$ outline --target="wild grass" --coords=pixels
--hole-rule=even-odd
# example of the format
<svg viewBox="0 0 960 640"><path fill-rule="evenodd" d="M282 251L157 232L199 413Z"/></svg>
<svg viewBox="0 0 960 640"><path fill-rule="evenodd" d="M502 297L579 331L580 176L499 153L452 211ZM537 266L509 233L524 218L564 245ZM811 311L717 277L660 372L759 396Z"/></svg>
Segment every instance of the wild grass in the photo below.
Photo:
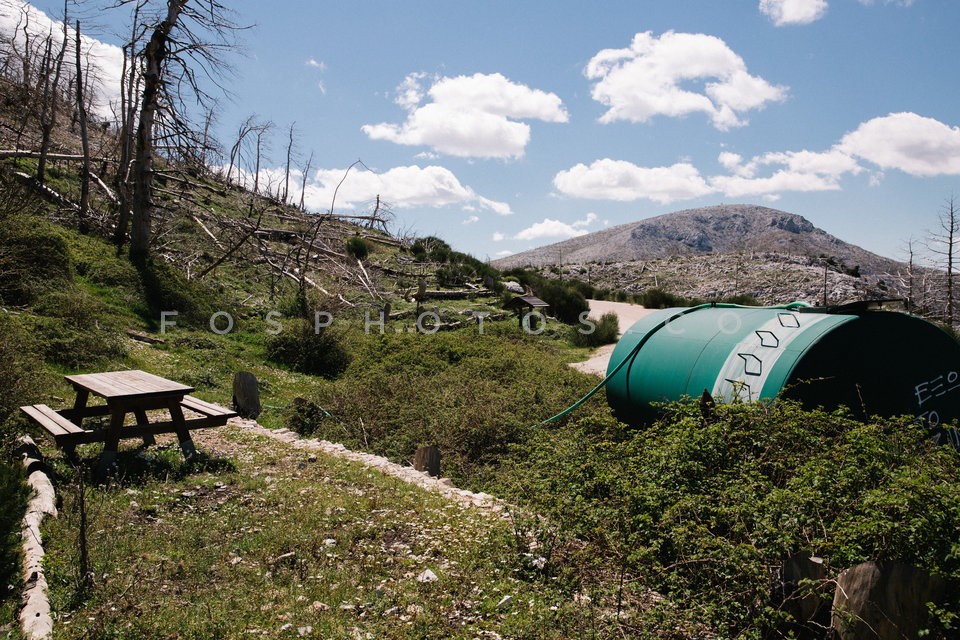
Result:
<svg viewBox="0 0 960 640"><path fill-rule="evenodd" d="M91 588L82 594L78 565L77 473L86 472L58 465L63 515L45 525L50 585L58 638L119 637L237 638L242 637L505 637L570 638L604 629L592 610L555 582L528 577L510 524L353 463L307 454L227 426L217 444L208 444L206 463L185 469L177 463L178 450L159 448L131 456L152 459L144 472L119 480L109 487L86 490Z"/></svg>

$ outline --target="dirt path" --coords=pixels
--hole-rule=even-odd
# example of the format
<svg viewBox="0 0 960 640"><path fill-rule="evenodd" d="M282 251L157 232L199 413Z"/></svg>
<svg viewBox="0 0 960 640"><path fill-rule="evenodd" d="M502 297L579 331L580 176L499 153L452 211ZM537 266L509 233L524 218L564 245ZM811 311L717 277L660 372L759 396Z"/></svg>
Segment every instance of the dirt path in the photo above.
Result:
<svg viewBox="0 0 960 640"><path fill-rule="evenodd" d="M591 318L599 319L605 313L614 312L618 316L620 332L621 335L638 320L658 310L648 309L639 305L607 301L589 300ZM611 355L616 345L612 344L601 347L595 351L588 360L577 363L571 363L571 366L586 373L591 373L601 377L605 377Z"/></svg>

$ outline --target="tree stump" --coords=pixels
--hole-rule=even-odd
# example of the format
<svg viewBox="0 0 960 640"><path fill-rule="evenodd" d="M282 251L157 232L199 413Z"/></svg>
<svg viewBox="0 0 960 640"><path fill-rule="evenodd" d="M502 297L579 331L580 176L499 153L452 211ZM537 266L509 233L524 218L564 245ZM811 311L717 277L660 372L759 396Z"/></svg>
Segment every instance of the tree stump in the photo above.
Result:
<svg viewBox="0 0 960 640"><path fill-rule="evenodd" d="M773 595L781 610L789 614L792 620L779 631L793 634L797 638L823 638L823 629L830 625L830 602L832 598L832 583L828 578L828 572L821 558L815 557L808 551L801 551L788 558L781 569L779 579Z"/></svg>
<svg viewBox="0 0 960 640"><path fill-rule="evenodd" d="M832 613L832 629L839 640L869 639L894 640L919 637L919 631L928 625L927 602L941 603L945 592L944 581L914 566L898 563L879 563L870 561L854 566L842 572L838 578Z"/></svg>
<svg viewBox="0 0 960 640"><path fill-rule="evenodd" d="M440 477L440 453L439 448L435 445L420 447L415 453L414 464L415 469L422 472L425 471L432 477Z"/></svg>
<svg viewBox="0 0 960 640"><path fill-rule="evenodd" d="M256 419L261 412L261 406L259 398L258 382L254 375L245 371L236 372L233 382L233 408L241 417L249 419Z"/></svg>

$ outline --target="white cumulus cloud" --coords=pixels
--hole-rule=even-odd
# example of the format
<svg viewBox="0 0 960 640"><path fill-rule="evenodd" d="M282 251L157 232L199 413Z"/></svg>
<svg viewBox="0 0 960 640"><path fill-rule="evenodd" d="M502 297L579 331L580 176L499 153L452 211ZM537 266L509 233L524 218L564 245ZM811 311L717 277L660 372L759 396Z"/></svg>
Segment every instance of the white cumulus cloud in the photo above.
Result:
<svg viewBox="0 0 960 640"><path fill-rule="evenodd" d="M694 166L688 163L677 163L668 167L641 167L629 162L607 158L594 161L588 166L581 163L556 174L553 184L562 193L573 197L625 201L645 199L664 204L679 200L690 199L709 194L712 190Z"/></svg>
<svg viewBox="0 0 960 640"><path fill-rule="evenodd" d="M855 158L836 148L824 152L801 151L797 152L771 152L753 158L745 164L739 155L728 152L721 153L718 160L732 175L712 177L708 179L710 186L718 192L730 197L761 195L768 196L787 191L797 192L839 190L841 178L846 175L859 173L863 170Z"/></svg>
<svg viewBox="0 0 960 640"><path fill-rule="evenodd" d="M526 241L550 239L566 239L587 234L587 227L597 220L597 215L591 212L587 214L586 218L572 223L565 223L556 219L546 218L540 222L535 223L516 234L513 239Z"/></svg>
<svg viewBox="0 0 960 640"><path fill-rule="evenodd" d="M396 167L383 172L354 169L350 171L344 179L345 169L320 169L311 176L306 185L305 202L310 209L320 211L329 210L337 184L343 181L336 195L336 208L354 208L368 203L379 195L394 208L459 206L467 208L482 208L504 216L512 213L508 204L486 198L478 194L471 188L462 184L452 172L443 167L430 165L425 167L411 166Z"/></svg>
<svg viewBox="0 0 960 640"><path fill-rule="evenodd" d="M861 124L856 130L845 135L837 148L877 165L883 169L896 169L911 175L927 177L942 175L960 175L960 127L952 127L937 120L914 113L906 112L875 118Z"/></svg>
<svg viewBox="0 0 960 640"><path fill-rule="evenodd" d="M642 167L627 161L606 159L597 160L588 166L581 163L556 174L552 183L561 194L578 198L623 201L647 199L663 204L717 194L729 197L760 196L774 201L783 193L841 190L843 177L864 173L869 162L880 169L870 175L870 183L876 186L882 179L885 171L893 169L918 177L960 175L960 129L914 113L896 113L866 121L825 151L787 151L762 153L747 160L736 152L726 151L719 154L718 162L727 174L703 176L697 168L686 161L667 167Z"/></svg>
<svg viewBox="0 0 960 640"><path fill-rule="evenodd" d="M428 78L422 73L408 75L397 89L396 103L408 111L407 119L401 124L384 123L363 125L362 130L371 139L388 141L403 145L426 146L437 152L460 157L517 158L522 156L530 139L530 125L519 120L533 119L558 123L567 122L568 116L559 97L554 94L513 82L500 73L438 78L425 92L422 85Z"/></svg>
<svg viewBox="0 0 960 640"><path fill-rule="evenodd" d="M828 8L827 0L760 0L759 9L762 13L769 17L775 26L796 25L806 25L821 19L825 14Z"/></svg>
<svg viewBox="0 0 960 640"><path fill-rule="evenodd" d="M658 38L649 32L636 34L628 49L604 49L591 58L584 71L586 77L596 82L592 88L592 98L609 108L599 119L604 123L619 121L645 122L657 115L676 117L697 113L705 113L717 129L724 130L745 125L744 113L787 98L787 89L750 74L743 59L728 47L723 40L714 36L668 31Z"/></svg>

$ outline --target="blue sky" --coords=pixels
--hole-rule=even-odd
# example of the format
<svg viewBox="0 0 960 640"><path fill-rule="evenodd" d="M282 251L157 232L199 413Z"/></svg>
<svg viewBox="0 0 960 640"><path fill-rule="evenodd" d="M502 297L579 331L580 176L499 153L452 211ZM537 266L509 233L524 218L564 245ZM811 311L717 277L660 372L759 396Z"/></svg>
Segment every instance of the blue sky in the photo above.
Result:
<svg viewBox="0 0 960 640"><path fill-rule="evenodd" d="M250 115L275 123L263 184L284 162L286 127L296 122L298 158L316 153L306 184L306 202L317 211L329 209L333 188L358 158L337 195L337 212L366 211L377 194L392 207L397 230L441 236L458 249L488 259L580 234L681 209L724 203L756 203L803 215L828 232L882 254L897 258L907 237L923 238L960 182L960 37L960 2L950 0L662 0L602 2L385 2L348 3L234 0L237 23L255 25L241 35L242 49L231 56L233 98L220 106L217 129L227 149L239 124ZM115 45L126 15L115 11L98 15L96 38ZM33 6L59 16L62 4L37 0ZM111 56L105 47L100 56L109 67Z"/></svg>

